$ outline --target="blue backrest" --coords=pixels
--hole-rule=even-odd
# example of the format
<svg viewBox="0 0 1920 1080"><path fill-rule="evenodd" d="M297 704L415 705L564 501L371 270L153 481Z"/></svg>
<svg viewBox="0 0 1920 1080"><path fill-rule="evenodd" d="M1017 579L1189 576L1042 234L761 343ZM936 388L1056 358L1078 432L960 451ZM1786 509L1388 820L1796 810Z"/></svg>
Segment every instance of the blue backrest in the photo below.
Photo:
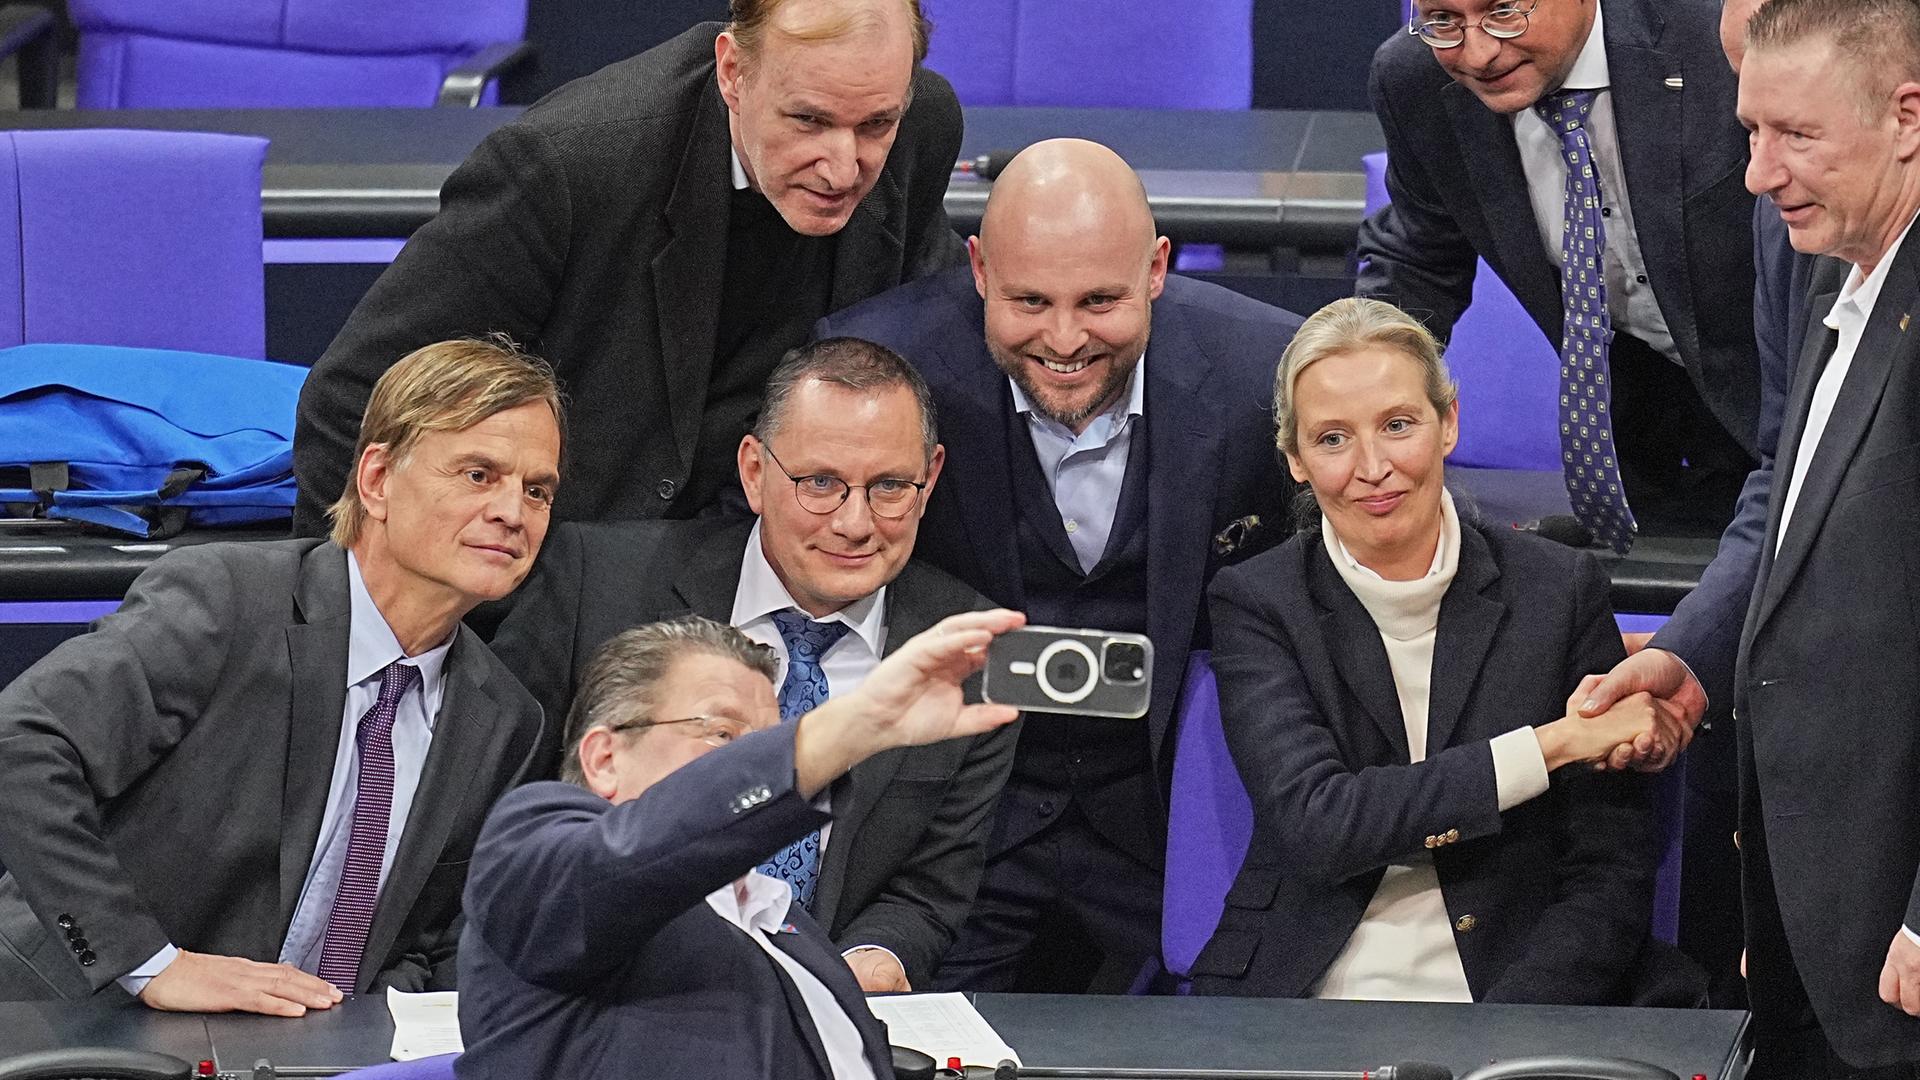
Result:
<svg viewBox="0 0 1920 1080"><path fill-rule="evenodd" d="M1248 109L1252 93L1252 0L1188 0L1184 3L1105 3L1094 0L923 0L923 9L934 25L927 65L949 79L964 105L1226 109Z"/></svg>

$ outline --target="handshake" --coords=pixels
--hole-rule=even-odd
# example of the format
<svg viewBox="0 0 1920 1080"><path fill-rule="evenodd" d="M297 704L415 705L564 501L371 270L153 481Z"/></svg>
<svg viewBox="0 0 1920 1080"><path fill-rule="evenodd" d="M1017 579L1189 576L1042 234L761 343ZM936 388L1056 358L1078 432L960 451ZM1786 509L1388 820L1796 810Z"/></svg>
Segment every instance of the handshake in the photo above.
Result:
<svg viewBox="0 0 1920 1080"><path fill-rule="evenodd" d="M1685 664L1672 653L1659 649L1640 649L1605 675L1587 675L1569 698L1565 716L1535 729L1549 770L1574 762L1587 762L1597 769L1657 771L1667 768L1690 741L1708 703L1704 691Z"/></svg>

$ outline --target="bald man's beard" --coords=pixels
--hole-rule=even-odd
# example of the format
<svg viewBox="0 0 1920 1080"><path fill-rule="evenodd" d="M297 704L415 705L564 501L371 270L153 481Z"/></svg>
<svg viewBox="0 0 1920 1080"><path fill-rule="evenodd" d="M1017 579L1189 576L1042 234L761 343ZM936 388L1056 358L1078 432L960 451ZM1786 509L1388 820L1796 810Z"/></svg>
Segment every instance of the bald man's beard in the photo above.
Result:
<svg viewBox="0 0 1920 1080"><path fill-rule="evenodd" d="M1023 392L1039 414L1070 429L1077 429L1088 420L1113 405L1131 377L1144 353L1147 339L1143 336L1131 358L1122 363L1117 353L1109 354L1106 371L1095 392L1076 404L1061 401L1053 389L1042 385L1034 370L1032 357L1039 357L1059 363L1072 363L1099 355L1106 350L1099 348L1083 350L1075 356L1059 357L1049 352L1011 353L988 340L987 347L996 364Z"/></svg>

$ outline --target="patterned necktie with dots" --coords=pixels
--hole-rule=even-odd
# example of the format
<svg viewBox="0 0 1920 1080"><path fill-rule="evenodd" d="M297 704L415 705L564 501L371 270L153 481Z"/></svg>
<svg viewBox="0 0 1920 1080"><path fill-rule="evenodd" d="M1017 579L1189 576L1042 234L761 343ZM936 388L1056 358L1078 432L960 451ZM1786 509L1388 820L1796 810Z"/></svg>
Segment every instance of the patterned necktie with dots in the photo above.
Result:
<svg viewBox="0 0 1920 1080"><path fill-rule="evenodd" d="M852 628L845 622L815 622L799 612L790 610L775 613L772 617L788 653L787 670L778 694L781 722L791 722L829 700L830 688L821 662L824 654ZM788 881L798 902L810 911L817 881L821 834L817 830L782 849L759 868L759 872Z"/></svg>
<svg viewBox="0 0 1920 1080"><path fill-rule="evenodd" d="M1595 537L1623 555L1631 548L1637 528L1623 489L1609 412L1609 351L1613 333L1602 266L1605 244L1601 191L1585 124L1599 90L1561 90L1541 100L1534 108L1559 137L1567 171L1560 259L1563 307L1563 333L1561 343L1560 435L1564 477L1574 515Z"/></svg>

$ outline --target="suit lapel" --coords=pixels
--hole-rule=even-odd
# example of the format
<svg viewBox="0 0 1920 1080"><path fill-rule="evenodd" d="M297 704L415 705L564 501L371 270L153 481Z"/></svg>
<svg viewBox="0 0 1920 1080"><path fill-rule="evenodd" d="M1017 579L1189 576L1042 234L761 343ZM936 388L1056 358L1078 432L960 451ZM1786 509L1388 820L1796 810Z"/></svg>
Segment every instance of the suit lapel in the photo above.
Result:
<svg viewBox="0 0 1920 1080"><path fill-rule="evenodd" d="M689 466L704 414L708 382L716 343L729 217L730 177L727 158L731 143L726 110L715 82L710 81L696 112L691 134L664 211L671 238L652 259L652 278L658 300L660 348L676 442L683 466Z"/></svg>
<svg viewBox="0 0 1920 1080"><path fill-rule="evenodd" d="M1916 246L1909 242L1891 257L1895 260L1877 299L1805 476L1800 479L1792 517L1779 544L1779 555L1769 575L1761 619L1766 619L1807 557L1857 451L1872 424L1896 358L1908 356L1915 348L1906 328L1920 295L1920 279L1916 279ZM1797 454L1806 421L1802 414L1794 442Z"/></svg>
<svg viewBox="0 0 1920 1080"><path fill-rule="evenodd" d="M347 692L345 681L350 633L350 603L345 551L329 543L316 547L303 558L295 598L301 621L286 629L289 658L290 729L287 742L281 820L279 918L277 930L282 941L291 922L315 851L337 755Z"/></svg>
<svg viewBox="0 0 1920 1080"><path fill-rule="evenodd" d="M500 705L486 687L485 646L463 623L457 631L444 668L445 689L429 749L395 856L381 890L359 969L359 984L365 987L381 969L422 888L444 850L455 822L465 814L467 794L479 789L475 779L495 774L494 759L501 753Z"/></svg>
<svg viewBox="0 0 1920 1080"><path fill-rule="evenodd" d="M702 544L680 569L674 580L673 592L686 606L686 613L698 615L721 623L731 622L746 545L752 535L753 519L749 519L724 529L716 530L708 542ZM648 620L672 616L663 612L650 615Z"/></svg>
<svg viewBox="0 0 1920 1080"><path fill-rule="evenodd" d="M1605 29L1615 131L1637 234L1649 237L1684 236L1681 149L1675 142L1685 127L1683 111L1688 102L1684 89L1678 92L1667 88L1666 79L1682 76L1684 64L1654 47L1658 29L1651 39L1637 20L1621 17L1627 13L1623 6L1617 13L1610 7ZM1686 357L1700 354L1684 244L1641 244L1641 253L1667 325ZM1620 123L1620 117L1632 117L1632 123Z"/></svg>
<svg viewBox="0 0 1920 1080"><path fill-rule="evenodd" d="M1469 90L1451 81L1439 91L1454 125L1457 144L1464 148L1461 157L1496 250L1488 261L1499 267L1509 288L1530 312L1551 314L1549 336L1558 344L1561 301L1558 266L1548 260L1541 242L1540 226L1529 195L1529 188L1509 118L1488 110Z"/></svg>
<svg viewBox="0 0 1920 1080"><path fill-rule="evenodd" d="M1810 413L1811 397L1819 377L1837 344L1837 333L1824 326L1823 318L1837 300L1838 291L1816 292L1809 304L1806 337L1794 370L1794 378L1775 460L1775 475L1762 548L1744 636L1750 638L1761 617L1770 612L1775 563L1786 492L1793 480L1799 448Z"/></svg>
<svg viewBox="0 0 1920 1080"><path fill-rule="evenodd" d="M1493 644L1500 623L1507 607L1490 593L1500 574L1484 538L1474 528L1462 523L1461 544L1455 577L1442 601L1436 634L1430 687L1427 738L1424 756L1429 758L1449 746L1454 731Z"/></svg>
<svg viewBox="0 0 1920 1080"><path fill-rule="evenodd" d="M873 1016L844 962L830 948L830 941L820 928L817 919L810 919L804 911L794 910L788 915L800 932L767 935L768 940L818 979L860 1033L867 1058L879 1077L891 1075L891 1056L882 1026ZM834 1073L812 1017L796 984L775 964L774 969L810 1049L820 1064L820 1076L832 1077Z"/></svg>
<svg viewBox="0 0 1920 1080"><path fill-rule="evenodd" d="M1164 304L1161 326L1156 328L1144 370L1147 455L1144 464L1148 470L1147 633L1160 649L1179 653L1156 657L1149 725L1150 746L1158 764L1174 721L1173 713L1186 668L1210 554L1216 492L1221 469L1221 428L1211 410L1213 403L1202 393L1214 360L1199 348L1180 308Z"/></svg>
<svg viewBox="0 0 1920 1080"><path fill-rule="evenodd" d="M1360 702L1361 706L1396 752L1398 763L1411 763L1405 725L1391 673L1390 664L1378 628L1359 601L1340 578L1322 539L1316 540L1307 554L1309 591L1320 609L1321 638L1329 643L1330 658L1338 675Z"/></svg>
<svg viewBox="0 0 1920 1080"><path fill-rule="evenodd" d="M943 498L951 500L959 521L948 523L965 532L978 571L980 591L1009 606L1020 607L1024 598L1013 520L1015 506L1008 446L1010 429L1014 422L1011 395L1007 380L986 352L982 330L970 339L935 353L933 361L946 369L946 379L957 391L944 399L939 430L949 463L938 485Z"/></svg>

